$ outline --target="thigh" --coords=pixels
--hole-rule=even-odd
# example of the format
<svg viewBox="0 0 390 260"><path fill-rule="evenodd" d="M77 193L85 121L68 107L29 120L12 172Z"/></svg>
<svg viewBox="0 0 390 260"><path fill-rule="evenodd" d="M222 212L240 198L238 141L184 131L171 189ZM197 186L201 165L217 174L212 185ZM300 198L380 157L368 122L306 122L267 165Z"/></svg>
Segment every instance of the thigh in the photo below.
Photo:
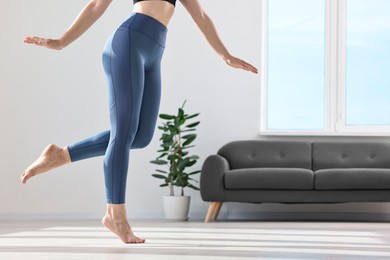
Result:
<svg viewBox="0 0 390 260"><path fill-rule="evenodd" d="M158 68L152 71L145 71L145 78L144 89L140 113L138 129L134 140L131 148L143 148L149 144L153 136L156 126L159 111L161 92L161 76L160 69Z"/></svg>
<svg viewBox="0 0 390 260"><path fill-rule="evenodd" d="M140 47L126 28L119 28L114 35L109 50L109 59L106 72L109 86L109 101L111 128L111 140L118 138L127 140L131 140L134 136L138 127L139 120L138 120L140 111L144 85L144 68L143 59L139 51Z"/></svg>

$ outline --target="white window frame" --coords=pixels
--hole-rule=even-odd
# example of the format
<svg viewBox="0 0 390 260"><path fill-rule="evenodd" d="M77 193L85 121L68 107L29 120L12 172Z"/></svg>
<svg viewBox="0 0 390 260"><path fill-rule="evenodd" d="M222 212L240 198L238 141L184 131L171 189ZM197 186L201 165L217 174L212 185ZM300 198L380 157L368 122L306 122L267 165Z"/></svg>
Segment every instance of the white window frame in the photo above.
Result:
<svg viewBox="0 0 390 260"><path fill-rule="evenodd" d="M267 55L268 2L270 0L261 0L261 62L261 108L260 135L269 136L390 136L390 126L349 126L345 125L345 100L346 44L346 35L345 31L346 25L346 0L326 0L325 43L326 48L325 63L325 110L324 121L325 129L316 131L288 130L271 130L267 129Z"/></svg>

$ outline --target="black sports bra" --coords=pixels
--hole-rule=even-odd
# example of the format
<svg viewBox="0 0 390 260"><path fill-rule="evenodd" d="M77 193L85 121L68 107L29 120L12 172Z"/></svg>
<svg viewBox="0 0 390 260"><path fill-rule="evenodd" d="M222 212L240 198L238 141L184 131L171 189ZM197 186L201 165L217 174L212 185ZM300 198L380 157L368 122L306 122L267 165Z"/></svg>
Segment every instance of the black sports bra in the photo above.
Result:
<svg viewBox="0 0 390 260"><path fill-rule="evenodd" d="M175 7L176 0L163 0L161 1L166 1L174 5ZM149 1L147 0L133 0L133 2L134 4L141 1Z"/></svg>

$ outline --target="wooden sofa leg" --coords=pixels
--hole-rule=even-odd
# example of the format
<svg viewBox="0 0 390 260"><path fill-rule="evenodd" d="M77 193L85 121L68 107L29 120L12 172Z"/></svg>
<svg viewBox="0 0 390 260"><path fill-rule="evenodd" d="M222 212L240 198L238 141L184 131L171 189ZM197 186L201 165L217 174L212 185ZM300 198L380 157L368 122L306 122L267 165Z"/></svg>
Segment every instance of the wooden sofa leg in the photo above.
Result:
<svg viewBox="0 0 390 260"><path fill-rule="evenodd" d="M216 208L214 216L214 220L218 220L217 219L218 216L223 203L224 202L217 202Z"/></svg>
<svg viewBox="0 0 390 260"><path fill-rule="evenodd" d="M212 215L216 207L218 202L210 202L209 208L205 219L205 223L208 223L209 222Z"/></svg>

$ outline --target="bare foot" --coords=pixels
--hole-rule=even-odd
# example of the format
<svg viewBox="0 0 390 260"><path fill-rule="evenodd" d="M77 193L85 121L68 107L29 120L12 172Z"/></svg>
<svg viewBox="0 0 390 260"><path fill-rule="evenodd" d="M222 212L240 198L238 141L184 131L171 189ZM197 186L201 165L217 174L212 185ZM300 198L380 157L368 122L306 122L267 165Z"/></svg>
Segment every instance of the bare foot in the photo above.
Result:
<svg viewBox="0 0 390 260"><path fill-rule="evenodd" d="M106 215L102 218L102 224L121 239L125 243L144 243L146 239L139 238L135 236L129 224L128 223L126 215L125 204L107 204L107 211Z"/></svg>
<svg viewBox="0 0 390 260"><path fill-rule="evenodd" d="M134 234L126 219L123 219L119 221L113 221L115 220L110 217L111 216L105 215L102 220L103 225L116 235L125 243L144 243L146 239L139 238L136 236Z"/></svg>
<svg viewBox="0 0 390 260"><path fill-rule="evenodd" d="M67 147L61 148L53 144L49 144L43 151L39 158L34 162L22 173L21 178L21 183L26 183L28 179L32 177L50 170L63 165L71 161Z"/></svg>

